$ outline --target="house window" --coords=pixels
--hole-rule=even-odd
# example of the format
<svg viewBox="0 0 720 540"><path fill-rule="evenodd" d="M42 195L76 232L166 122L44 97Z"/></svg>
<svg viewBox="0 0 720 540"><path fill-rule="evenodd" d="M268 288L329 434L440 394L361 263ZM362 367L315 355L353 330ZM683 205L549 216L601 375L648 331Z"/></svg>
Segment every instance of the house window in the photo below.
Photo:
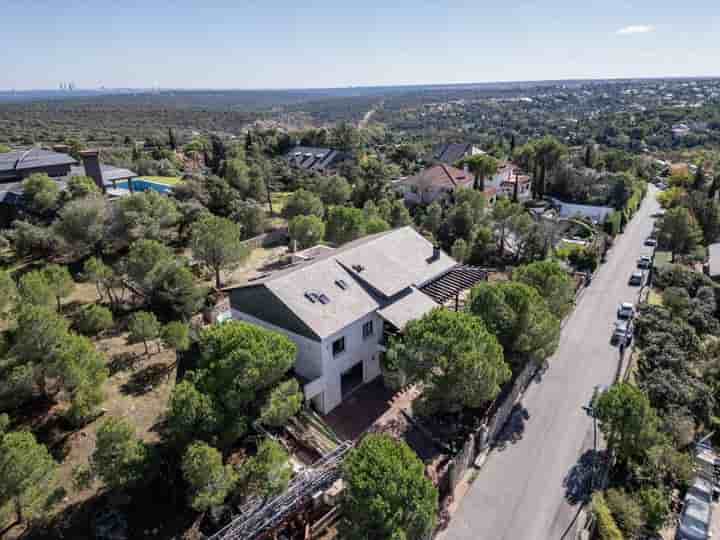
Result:
<svg viewBox="0 0 720 540"><path fill-rule="evenodd" d="M362 331L363 339L366 339L372 336L374 332L373 326L373 322L372 320L363 324Z"/></svg>
<svg viewBox="0 0 720 540"><path fill-rule="evenodd" d="M333 342L332 346L332 350L333 356L337 356L345 351L345 339L346 338L342 337Z"/></svg>

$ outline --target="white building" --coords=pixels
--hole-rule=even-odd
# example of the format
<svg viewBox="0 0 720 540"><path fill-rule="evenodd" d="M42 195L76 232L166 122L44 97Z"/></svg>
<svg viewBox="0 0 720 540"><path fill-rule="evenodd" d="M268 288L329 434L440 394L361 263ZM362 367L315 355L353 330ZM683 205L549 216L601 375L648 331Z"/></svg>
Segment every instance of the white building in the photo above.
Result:
<svg viewBox="0 0 720 540"><path fill-rule="evenodd" d="M420 317L439 305L430 297L420 290L422 286L450 274L457 263L408 226L361 239L334 250L320 251L315 258L303 261L254 282L229 290L232 317L284 333L299 347L294 371L307 382L303 385L305 396L322 413L329 413L354 389L380 375L380 354L382 350L383 329L386 324L395 331L402 329L408 321Z"/></svg>

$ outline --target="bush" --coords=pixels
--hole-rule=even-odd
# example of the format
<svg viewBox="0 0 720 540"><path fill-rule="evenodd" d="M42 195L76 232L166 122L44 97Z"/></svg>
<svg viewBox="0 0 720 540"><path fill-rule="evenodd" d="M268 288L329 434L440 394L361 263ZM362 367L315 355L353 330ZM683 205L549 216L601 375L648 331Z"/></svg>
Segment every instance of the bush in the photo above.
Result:
<svg viewBox="0 0 720 540"><path fill-rule="evenodd" d="M621 224L621 213L617 211L614 211L607 216L603 225L603 229L608 235L612 236L616 236L620 232Z"/></svg>
<svg viewBox="0 0 720 540"><path fill-rule="evenodd" d="M605 501L614 519L624 535L630 538L635 538L644 526L644 516L643 509L638 502L629 495L622 489L610 489L605 492Z"/></svg>
<svg viewBox="0 0 720 540"><path fill-rule="evenodd" d="M80 311L76 325L79 332L89 336L95 336L109 329L113 326L113 319L111 311L109 309L99 305L91 305Z"/></svg>
<svg viewBox="0 0 720 540"><path fill-rule="evenodd" d="M604 496L600 493L595 493L592 499L592 510L597 522L597 535L600 540L623 540L623 536L617 525L605 500Z"/></svg>

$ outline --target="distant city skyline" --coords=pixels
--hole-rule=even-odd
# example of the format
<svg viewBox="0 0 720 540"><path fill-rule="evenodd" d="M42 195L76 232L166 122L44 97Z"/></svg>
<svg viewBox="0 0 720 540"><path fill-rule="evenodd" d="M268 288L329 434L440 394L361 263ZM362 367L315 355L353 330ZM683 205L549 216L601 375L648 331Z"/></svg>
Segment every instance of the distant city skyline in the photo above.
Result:
<svg viewBox="0 0 720 540"><path fill-rule="evenodd" d="M5 0L3 7L3 32L0 38L0 90L55 89L70 82L78 89L118 88L207 89L294 89L579 79L707 77L720 76L720 43L714 34L720 26L720 13L713 0L692 0L665 6L649 0L613 0L579 3L568 0L552 0L536 5L525 0L485 5L457 1L407 0L392 2L367 1L350 5L324 0L299 5L283 0L272 2L211 0L205 2L157 0L149 3L69 0L59 3L43 0Z"/></svg>

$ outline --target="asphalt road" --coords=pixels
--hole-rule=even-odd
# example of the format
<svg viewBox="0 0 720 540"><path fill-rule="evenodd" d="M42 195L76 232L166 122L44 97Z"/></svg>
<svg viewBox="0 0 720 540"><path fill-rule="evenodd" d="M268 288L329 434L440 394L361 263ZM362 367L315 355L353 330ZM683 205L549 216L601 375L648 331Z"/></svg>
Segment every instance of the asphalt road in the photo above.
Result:
<svg viewBox="0 0 720 540"><path fill-rule="evenodd" d="M610 337L618 303L625 301L636 302L639 289L628 285L628 280L640 255L647 250L642 244L652 229L652 215L659 207L655 199L656 189L650 185L650 190L639 211L630 222L609 253L607 263L601 266L594 280L579 301L562 332L558 351L550 360L550 367L540 381L531 384L522 401L523 408L511 423L513 439L490 455L478 476L463 499L448 528L440 537L444 540L536 540L572 538L573 521L578 511L578 489L589 473L587 452L593 445L592 421L581 408L588 403L596 384L611 384L617 370L619 354L617 348L610 345Z"/></svg>

